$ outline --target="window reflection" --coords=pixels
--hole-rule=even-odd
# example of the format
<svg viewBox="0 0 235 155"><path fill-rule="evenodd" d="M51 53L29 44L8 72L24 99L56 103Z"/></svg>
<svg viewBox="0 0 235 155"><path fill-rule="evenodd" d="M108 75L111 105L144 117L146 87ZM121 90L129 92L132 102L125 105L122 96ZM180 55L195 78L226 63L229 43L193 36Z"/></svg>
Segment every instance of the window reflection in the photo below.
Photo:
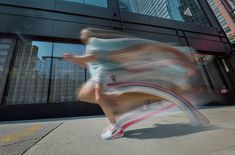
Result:
<svg viewBox="0 0 235 155"><path fill-rule="evenodd" d="M75 92L77 87L78 88L79 87L84 83L85 79L85 69L79 66L80 65L73 64L69 62L62 59L62 55L66 52L72 53L78 55L83 55L84 53L84 46L82 45L69 44L59 43L55 43L54 46L52 70L51 85L50 98L50 102L59 102L76 101Z"/></svg>
<svg viewBox="0 0 235 155"><path fill-rule="evenodd" d="M121 11L125 11L140 14L151 16L158 17L166 19L180 21L188 23L193 23L203 25L209 25L199 5L196 0L189 0L191 1L185 0L119 0L119 7Z"/></svg>
<svg viewBox="0 0 235 155"><path fill-rule="evenodd" d="M5 87L7 76L7 75L9 71L10 64L12 56L16 41L13 39L0 39L0 102L1 102L3 95L3 91Z"/></svg>
<svg viewBox="0 0 235 155"><path fill-rule="evenodd" d="M85 4L90 5L101 7L103 7L107 8L108 6L107 0L63 0L69 2L81 3Z"/></svg>
<svg viewBox="0 0 235 155"><path fill-rule="evenodd" d="M16 47L16 56L12 70L10 80L9 89L7 94L6 103L4 104L24 104L39 103L43 103L47 102L48 90L50 67L50 59L46 59L46 56L50 56L52 51L52 43L45 42L29 41L19 41Z"/></svg>
<svg viewBox="0 0 235 155"><path fill-rule="evenodd" d="M22 41L18 41L17 45L15 44L16 40L6 39L1 39L0 42L0 80L0 95L3 94L4 89L4 85L7 81L6 78L10 69L11 70L7 89L6 90L5 104L10 105L23 104L27 104L63 102L69 102L76 101L75 92L77 87L79 87L85 82L85 78L86 74L85 69L77 65L70 63L62 58L63 54L66 52L72 53L78 55L84 54L84 45L47 42L39 41L32 41L28 40ZM15 54L12 66L13 68L9 69L14 48L15 49Z"/></svg>
<svg viewBox="0 0 235 155"><path fill-rule="evenodd" d="M214 56L213 55L197 54L196 59L199 66L203 69L202 74L209 88L216 92L220 92L220 91L226 84L218 68L219 68L217 58Z"/></svg>

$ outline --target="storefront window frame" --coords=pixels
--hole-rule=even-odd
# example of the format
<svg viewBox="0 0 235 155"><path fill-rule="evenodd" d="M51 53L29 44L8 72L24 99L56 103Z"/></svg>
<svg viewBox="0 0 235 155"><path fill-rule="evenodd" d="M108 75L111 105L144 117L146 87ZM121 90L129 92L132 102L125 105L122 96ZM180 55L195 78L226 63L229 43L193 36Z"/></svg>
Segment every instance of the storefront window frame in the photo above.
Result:
<svg viewBox="0 0 235 155"><path fill-rule="evenodd" d="M14 104L6 104L6 100L10 82L10 74L12 70L14 67L15 59L16 61L17 44L22 38L19 37L14 35L9 37L7 36L9 35L3 35L2 38L8 38L15 39L16 41L11 60L11 62L9 70L7 77L7 79L5 82L5 87L3 90L3 97L1 101L1 106L8 106L25 105L38 105L43 104L41 105L50 104L54 104L54 102L49 102L50 92L50 87L51 83L49 82L48 88L47 101L48 102L42 103L32 103ZM53 55L54 45L56 43L73 44L85 45L78 41L79 40L75 40L67 39L69 40L64 39L48 38L33 36L25 36L27 40L37 41L46 42L51 42L52 44L52 53ZM88 73L87 69L84 69L84 79L83 83L85 83L88 79L87 73ZM69 103L67 102L56 102L57 104L64 103ZM52 70L52 65L50 65L50 73ZM79 102L79 100L75 101L70 102L72 103L75 102ZM51 72L50 74L50 79L51 81ZM52 61L51 62L52 64Z"/></svg>

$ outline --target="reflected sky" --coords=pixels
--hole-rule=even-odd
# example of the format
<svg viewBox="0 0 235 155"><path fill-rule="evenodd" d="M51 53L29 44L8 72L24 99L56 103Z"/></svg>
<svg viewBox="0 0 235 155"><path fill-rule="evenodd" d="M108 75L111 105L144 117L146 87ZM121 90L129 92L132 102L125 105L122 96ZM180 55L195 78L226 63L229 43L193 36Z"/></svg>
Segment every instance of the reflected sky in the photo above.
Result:
<svg viewBox="0 0 235 155"><path fill-rule="evenodd" d="M43 42L37 41L33 41L32 44L33 46L37 46L38 48L38 58L41 59L42 59L42 56L51 56L52 54L52 47L53 43L49 42Z"/></svg>
<svg viewBox="0 0 235 155"><path fill-rule="evenodd" d="M53 62L56 62L56 66L62 68L67 67L67 65L63 64L66 62L62 59L58 59L58 58L62 58L63 54L66 53L70 53L78 55L83 55L85 50L85 46L83 45L75 44L57 43L50 42L36 41L32 41L32 45L37 47L38 51L37 52L37 58L38 58L36 67L35 69L40 72L37 73L43 74L49 76L49 71L51 67L51 57L53 53ZM46 56L47 58L46 60L45 58ZM66 64L68 63L67 61ZM44 60L43 58L44 57Z"/></svg>
<svg viewBox="0 0 235 155"><path fill-rule="evenodd" d="M71 53L75 54L80 55L84 54L84 45L71 44L59 43L54 43L54 55L52 56L60 57L62 57L64 53L68 52ZM47 56L51 57L52 55L53 45L53 43L51 42L45 42L37 41L33 41L32 44L33 46L37 46L38 48L38 58L41 59L42 59L43 56Z"/></svg>
<svg viewBox="0 0 235 155"><path fill-rule="evenodd" d="M171 12L171 15L174 20L180 21L184 21L179 11L180 3L178 0L169 0L169 4Z"/></svg>
<svg viewBox="0 0 235 155"><path fill-rule="evenodd" d="M84 45L71 44L59 43L54 43L54 56L61 56L65 53L68 52L66 53L70 53L78 55L83 55L84 53L85 48Z"/></svg>

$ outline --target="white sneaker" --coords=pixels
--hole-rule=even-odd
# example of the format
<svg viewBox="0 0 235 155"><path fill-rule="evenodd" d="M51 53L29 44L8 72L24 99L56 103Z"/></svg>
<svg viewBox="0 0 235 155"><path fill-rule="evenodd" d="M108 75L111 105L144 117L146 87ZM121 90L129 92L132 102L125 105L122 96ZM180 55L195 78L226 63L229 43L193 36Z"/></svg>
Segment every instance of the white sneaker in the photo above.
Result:
<svg viewBox="0 0 235 155"><path fill-rule="evenodd" d="M124 134L124 132L120 126L116 125L109 125L108 127L104 129L101 135L101 138L105 140L109 140L118 138L123 136Z"/></svg>

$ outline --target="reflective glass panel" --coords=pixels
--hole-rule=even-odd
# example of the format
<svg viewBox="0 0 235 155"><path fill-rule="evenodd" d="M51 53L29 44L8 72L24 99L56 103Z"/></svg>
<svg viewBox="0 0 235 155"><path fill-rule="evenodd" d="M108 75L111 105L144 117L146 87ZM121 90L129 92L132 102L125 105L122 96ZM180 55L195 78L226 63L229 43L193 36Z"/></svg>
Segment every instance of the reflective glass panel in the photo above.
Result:
<svg viewBox="0 0 235 155"><path fill-rule="evenodd" d="M78 65L74 64L71 63L62 59L62 57L65 52L72 53L78 55L83 55L84 53L84 47L83 45L71 44L59 43L55 43L54 46L52 70L51 85L50 98L50 102L69 102L76 101L76 97L75 95L76 89L82 85L85 81L85 68L82 67Z"/></svg>
<svg viewBox="0 0 235 155"><path fill-rule="evenodd" d="M180 21L188 23L192 23L202 25L209 25L197 1L195 0L119 0L119 7L121 11L125 11L144 15L157 17L172 20Z"/></svg>
<svg viewBox="0 0 235 155"><path fill-rule="evenodd" d="M24 40L26 41L19 41L16 46L16 55L13 66L12 71L10 75L10 81L5 104L10 105L21 104L25 104L46 103L47 101L50 71L52 48L53 43L36 41Z"/></svg>
<svg viewBox="0 0 235 155"><path fill-rule="evenodd" d="M108 3L107 0L62 0L65 1L70 2L81 3L91 5L100 7L104 7L107 8L108 7Z"/></svg>
<svg viewBox="0 0 235 155"><path fill-rule="evenodd" d="M9 70L12 57L14 48L15 46L15 42L17 42L13 39L2 38L1 40L0 38L0 102L1 102L3 95L4 90L6 83L7 77Z"/></svg>

